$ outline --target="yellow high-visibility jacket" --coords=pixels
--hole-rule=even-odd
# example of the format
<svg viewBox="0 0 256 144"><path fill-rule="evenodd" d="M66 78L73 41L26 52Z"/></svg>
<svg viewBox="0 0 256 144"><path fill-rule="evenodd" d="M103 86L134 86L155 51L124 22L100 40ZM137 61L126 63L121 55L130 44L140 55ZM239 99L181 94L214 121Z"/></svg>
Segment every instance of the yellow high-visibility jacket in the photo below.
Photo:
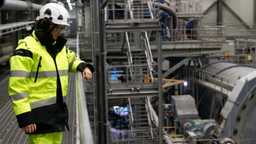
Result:
<svg viewBox="0 0 256 144"><path fill-rule="evenodd" d="M68 49L64 46L60 49L55 58L47 51L46 47L41 44L34 32L31 35L19 41L13 56L10 59L10 63L9 94L12 100L14 112L15 112L19 126L22 127L33 123L37 124L37 131L34 133L43 133L59 131L63 131L67 125L68 113L65 102L64 102L67 95L68 85L68 72L74 72L82 68L89 67L93 72L93 67L77 58L74 52Z"/></svg>

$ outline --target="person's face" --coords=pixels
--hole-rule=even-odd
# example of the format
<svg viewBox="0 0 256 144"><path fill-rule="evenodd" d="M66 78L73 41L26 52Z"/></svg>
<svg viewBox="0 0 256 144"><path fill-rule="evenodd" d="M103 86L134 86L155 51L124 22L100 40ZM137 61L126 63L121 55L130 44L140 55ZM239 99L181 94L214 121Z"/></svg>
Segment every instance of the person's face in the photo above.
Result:
<svg viewBox="0 0 256 144"><path fill-rule="evenodd" d="M54 40L58 40L57 39L61 34L65 28L65 26L61 25L57 25L57 27L56 25L54 29L53 29L51 33L52 35Z"/></svg>

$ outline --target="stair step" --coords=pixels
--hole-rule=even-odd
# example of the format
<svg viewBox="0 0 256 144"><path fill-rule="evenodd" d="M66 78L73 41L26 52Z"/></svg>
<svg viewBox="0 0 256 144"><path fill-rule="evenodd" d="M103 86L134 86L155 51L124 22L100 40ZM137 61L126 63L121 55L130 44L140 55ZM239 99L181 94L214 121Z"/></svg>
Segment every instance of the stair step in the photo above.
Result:
<svg viewBox="0 0 256 144"><path fill-rule="evenodd" d="M136 107L145 107L145 102L141 102L137 101L139 102L135 102L132 104Z"/></svg>
<svg viewBox="0 0 256 144"><path fill-rule="evenodd" d="M135 120L133 124L133 125L136 124L140 125L140 124L144 125L148 125L148 120Z"/></svg>
<svg viewBox="0 0 256 144"><path fill-rule="evenodd" d="M148 119L134 119L134 123L141 124L148 124Z"/></svg>
<svg viewBox="0 0 256 144"><path fill-rule="evenodd" d="M135 123L138 124L148 124L148 120L146 119L142 120L134 120L134 125Z"/></svg>
<svg viewBox="0 0 256 144"><path fill-rule="evenodd" d="M133 111L134 116L138 116L142 117L145 116L143 117L147 116L147 112L146 111L136 112L138 111Z"/></svg>
<svg viewBox="0 0 256 144"><path fill-rule="evenodd" d="M138 120L148 120L148 116L146 112L144 113L133 113L133 116L135 121Z"/></svg>
<svg viewBox="0 0 256 144"><path fill-rule="evenodd" d="M134 117L139 118L147 118L147 113L146 112L142 113L139 113L133 112Z"/></svg>
<svg viewBox="0 0 256 144"><path fill-rule="evenodd" d="M133 112L133 116L136 118L147 118L147 113L146 112L142 113L139 113Z"/></svg>

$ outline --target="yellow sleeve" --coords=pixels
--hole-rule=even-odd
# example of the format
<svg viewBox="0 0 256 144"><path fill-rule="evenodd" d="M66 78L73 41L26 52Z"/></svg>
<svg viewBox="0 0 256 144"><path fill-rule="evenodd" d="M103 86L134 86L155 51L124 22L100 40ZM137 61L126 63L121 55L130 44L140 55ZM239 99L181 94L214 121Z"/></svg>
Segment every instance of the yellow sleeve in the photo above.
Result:
<svg viewBox="0 0 256 144"><path fill-rule="evenodd" d="M31 123L32 119L30 118L31 106L30 108L29 97L29 82L28 82L32 66L33 66L33 55L31 51L27 48L26 43L22 40L20 40L18 46L13 55L10 59L10 72L9 85L8 89L9 95L12 101L14 111L17 117L18 122L20 126L21 127L25 126Z"/></svg>
<svg viewBox="0 0 256 144"><path fill-rule="evenodd" d="M73 51L67 48L67 55L69 63L69 71L72 72L76 72L77 70L78 65L81 63L83 63L83 61L79 59Z"/></svg>

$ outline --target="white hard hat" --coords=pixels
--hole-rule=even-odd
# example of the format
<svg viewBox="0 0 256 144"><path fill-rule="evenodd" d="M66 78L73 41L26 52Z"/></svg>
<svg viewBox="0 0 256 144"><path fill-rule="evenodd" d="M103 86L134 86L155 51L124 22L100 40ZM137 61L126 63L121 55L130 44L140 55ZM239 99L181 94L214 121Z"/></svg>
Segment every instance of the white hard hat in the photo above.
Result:
<svg viewBox="0 0 256 144"><path fill-rule="evenodd" d="M45 18L49 18L50 19L52 23L59 25L62 25L69 26L68 20L69 18L69 14L67 10L63 5L56 3L49 3L41 7L39 17L38 15L37 20Z"/></svg>

